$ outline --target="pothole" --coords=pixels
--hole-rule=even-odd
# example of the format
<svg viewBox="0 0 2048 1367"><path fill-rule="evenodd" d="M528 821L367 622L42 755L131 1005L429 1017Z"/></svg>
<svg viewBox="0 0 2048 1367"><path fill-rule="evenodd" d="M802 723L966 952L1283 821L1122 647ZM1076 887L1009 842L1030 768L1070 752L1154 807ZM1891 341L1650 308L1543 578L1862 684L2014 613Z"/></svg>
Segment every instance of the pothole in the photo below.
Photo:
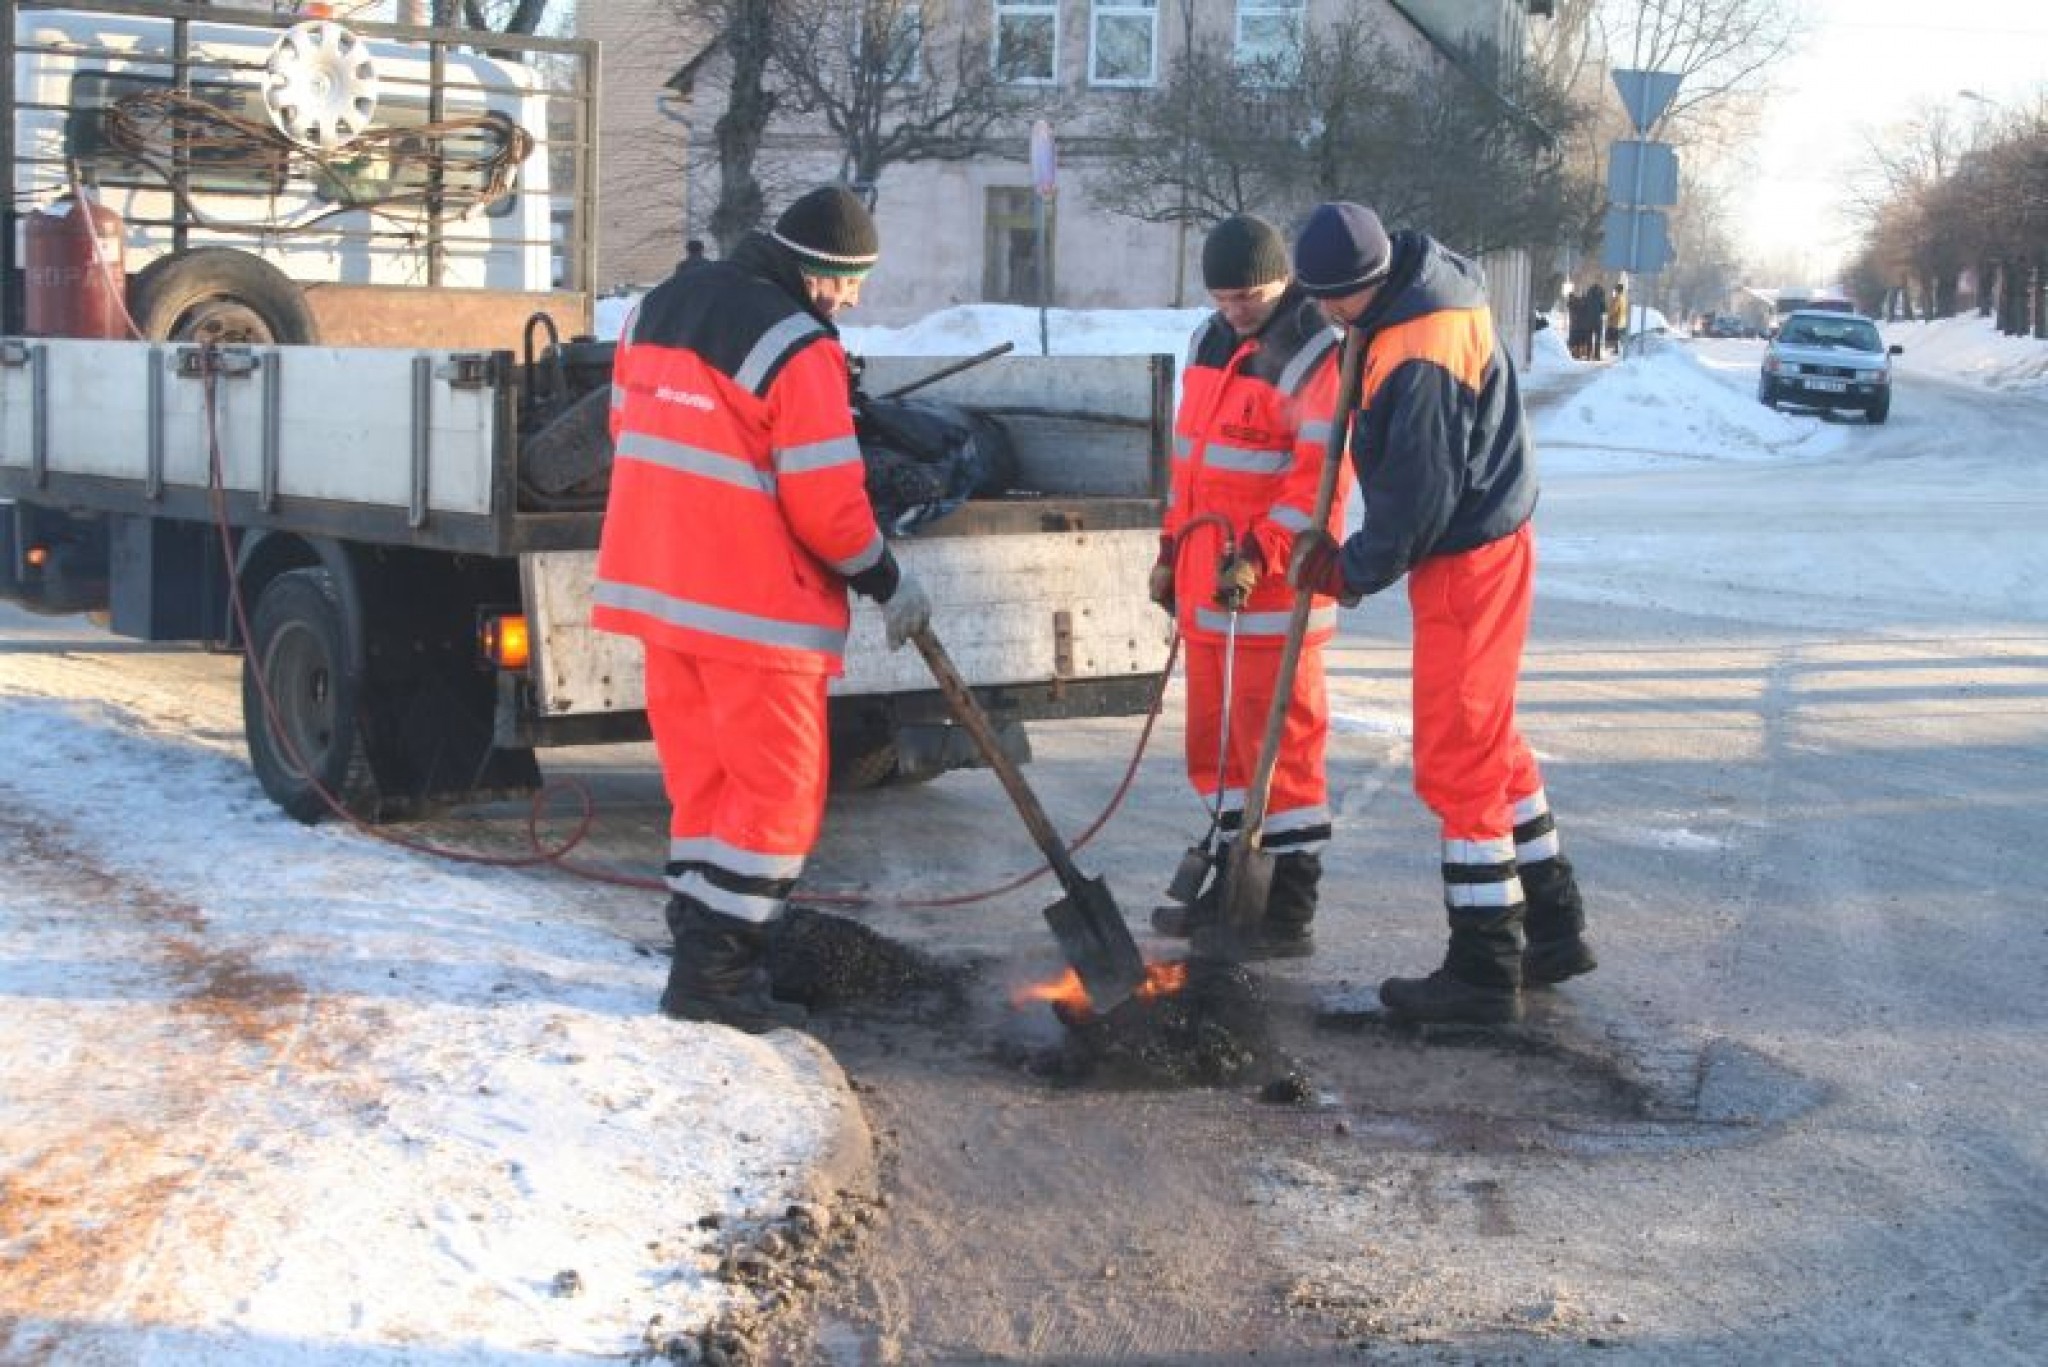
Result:
<svg viewBox="0 0 2048 1367"><path fill-rule="evenodd" d="M905 1026L940 1033L926 1044L965 1063L977 1057L1059 1089L1240 1092L1262 1103L1274 1126L1324 1128L1337 1137L1407 1149L1513 1152L1541 1149L1585 1155L1740 1143L1821 1103L1821 1090L1755 1051L1644 1022L1603 1021L1584 1016L1570 993L1531 992L1525 1022L1511 1027L1407 1027L1387 1023L1371 989L1315 987L1252 965L1188 964L1184 983L1152 999L1135 998L1099 1017L1068 1002L1015 1004L1030 991L993 982L979 964L951 965L835 914L794 911L771 961L777 993L826 1014L818 1026L829 1035Z"/></svg>

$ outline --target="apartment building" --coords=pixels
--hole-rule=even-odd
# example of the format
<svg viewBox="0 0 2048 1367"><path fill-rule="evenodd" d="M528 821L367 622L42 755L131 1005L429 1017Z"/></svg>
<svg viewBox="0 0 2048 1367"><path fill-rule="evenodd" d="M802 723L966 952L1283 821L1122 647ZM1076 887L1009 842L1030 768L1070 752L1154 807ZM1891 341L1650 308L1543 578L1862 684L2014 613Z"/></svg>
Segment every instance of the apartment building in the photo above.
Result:
<svg viewBox="0 0 2048 1367"><path fill-rule="evenodd" d="M1317 25L1354 17L1368 22L1396 59L1455 77L1505 84L1512 72L1473 69L1473 54L1519 54L1529 16L1548 13L1549 0L952 0L918 6L921 39L936 53L974 44L1026 111L991 132L992 151L966 159L898 162L886 167L873 189L885 255L864 293L861 321L894 324L955 304L990 301L1063 307L1172 307L1203 302L1199 273L1200 229L1138 220L1103 209L1090 192L1101 171L1097 146L1118 105L1157 90L1187 47L1249 63L1283 58ZM709 218L718 196L718 122L728 99L717 32L692 27L676 0L604 0L579 6L578 32L603 44L600 284L617 289L648 285L670 271L688 237L711 238ZM770 216L803 188L842 177L843 153L823 127L778 117L755 158ZM1046 116L1058 154L1054 193L1043 197L1033 182L1031 115ZM1505 326L1527 318L1526 290L1510 261L1497 310ZM853 33L858 0L823 8ZM1263 211L1283 222L1310 206L1274 205Z"/></svg>

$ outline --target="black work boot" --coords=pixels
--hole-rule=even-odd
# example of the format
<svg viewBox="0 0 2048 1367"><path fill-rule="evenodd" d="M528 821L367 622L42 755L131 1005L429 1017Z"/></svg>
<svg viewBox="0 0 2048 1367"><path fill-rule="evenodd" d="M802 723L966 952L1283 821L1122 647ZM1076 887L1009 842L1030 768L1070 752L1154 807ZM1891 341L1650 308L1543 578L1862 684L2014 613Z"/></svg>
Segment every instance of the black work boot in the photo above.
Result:
<svg viewBox="0 0 2048 1367"><path fill-rule="evenodd" d="M1160 935L1170 935L1179 941L1192 937L1195 928L1223 914L1223 880L1229 866L1231 846L1224 844L1208 866L1208 881L1202 882L1202 891L1194 895L1194 901L1184 906L1178 902L1164 902L1153 908L1153 928Z"/></svg>
<svg viewBox="0 0 2048 1367"><path fill-rule="evenodd" d="M1264 915L1256 937L1246 949L1246 959L1264 960L1305 958L1314 954L1312 924L1318 901L1321 861L1319 855L1312 853L1277 854Z"/></svg>
<svg viewBox="0 0 2048 1367"><path fill-rule="evenodd" d="M1255 929L1244 937L1233 957L1248 961L1301 958L1311 956L1314 946L1310 925L1314 914L1321 868L1319 856L1309 854L1275 856L1265 912ZM1192 905L1166 904L1154 908L1150 919L1155 932L1176 938L1193 938L1200 927L1214 922L1222 916L1222 895L1227 876L1227 860L1219 860L1210 880Z"/></svg>
<svg viewBox="0 0 2048 1367"><path fill-rule="evenodd" d="M1529 987L1550 986L1594 970L1598 961L1584 935L1585 919L1583 901L1569 860L1560 854L1549 859L1521 865L1518 870L1526 900L1526 947L1522 956L1523 981Z"/></svg>
<svg viewBox="0 0 2048 1367"><path fill-rule="evenodd" d="M665 913L675 944L670 974L660 1002L661 1011L672 1018L719 1023L751 1033L804 1025L809 1016L802 1006L773 999L765 957L774 925L750 922L715 912L693 897L672 894Z"/></svg>
<svg viewBox="0 0 2048 1367"><path fill-rule="evenodd" d="M1388 1017L1401 1023L1495 1025L1516 1023L1522 1018L1520 928L1522 907L1481 917L1463 913L1454 916L1444 965L1424 978L1389 978L1380 985L1379 996Z"/></svg>

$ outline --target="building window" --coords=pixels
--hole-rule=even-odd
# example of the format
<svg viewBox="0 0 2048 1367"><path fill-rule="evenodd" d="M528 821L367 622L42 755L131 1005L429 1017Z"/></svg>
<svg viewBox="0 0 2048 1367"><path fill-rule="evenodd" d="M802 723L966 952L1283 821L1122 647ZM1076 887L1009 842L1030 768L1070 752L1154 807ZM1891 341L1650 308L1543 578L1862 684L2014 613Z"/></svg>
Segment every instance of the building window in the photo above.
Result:
<svg viewBox="0 0 2048 1367"><path fill-rule="evenodd" d="M1054 0L995 0L995 14L993 66L999 80L1016 83L1052 83L1056 76L1055 58L1058 34L1058 8Z"/></svg>
<svg viewBox="0 0 2048 1367"><path fill-rule="evenodd" d="M1274 82L1288 80L1298 73L1302 43L1303 0L1240 0L1237 5L1236 62L1240 68Z"/></svg>
<svg viewBox="0 0 2048 1367"><path fill-rule="evenodd" d="M1050 200L1043 205L1048 287L1042 300L1037 279L1039 197L1032 188L989 187L985 195L985 256L983 294L988 302L1034 305L1051 301L1050 283L1057 278L1053 259L1054 229L1054 203Z"/></svg>
<svg viewBox="0 0 2048 1367"><path fill-rule="evenodd" d="M1157 12L1156 0L1094 0L1092 7L1090 82L1102 86L1145 86L1155 80Z"/></svg>

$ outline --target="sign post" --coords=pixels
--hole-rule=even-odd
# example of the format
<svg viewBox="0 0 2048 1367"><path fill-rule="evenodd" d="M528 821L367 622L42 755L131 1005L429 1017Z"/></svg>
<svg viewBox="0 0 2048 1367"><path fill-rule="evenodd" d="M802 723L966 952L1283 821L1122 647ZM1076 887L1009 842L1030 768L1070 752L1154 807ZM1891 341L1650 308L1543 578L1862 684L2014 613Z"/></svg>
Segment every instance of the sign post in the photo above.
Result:
<svg viewBox="0 0 2048 1367"><path fill-rule="evenodd" d="M1671 252L1662 214L1647 206L1671 206L1677 203L1677 156L1668 144L1648 142L1648 132L1664 116L1680 86L1679 74L1648 70L1615 69L1613 77L1636 134L1634 143L1616 143L1611 150L1609 200L1620 199L1621 182L1627 181L1626 207L1609 209L1602 264L1631 274L1655 276L1671 261ZM1638 324L1634 331L1639 338L1646 322L1647 306L1640 288L1634 290ZM1626 253L1617 254L1625 235ZM1625 354L1627 337L1616 350Z"/></svg>
<svg viewBox="0 0 2048 1367"><path fill-rule="evenodd" d="M1041 118L1033 123L1030 136L1030 162L1035 194L1034 226L1035 230L1034 259L1042 355L1049 355L1048 307L1049 303L1049 270L1048 223L1050 205L1057 188L1057 160L1055 140L1049 122Z"/></svg>

